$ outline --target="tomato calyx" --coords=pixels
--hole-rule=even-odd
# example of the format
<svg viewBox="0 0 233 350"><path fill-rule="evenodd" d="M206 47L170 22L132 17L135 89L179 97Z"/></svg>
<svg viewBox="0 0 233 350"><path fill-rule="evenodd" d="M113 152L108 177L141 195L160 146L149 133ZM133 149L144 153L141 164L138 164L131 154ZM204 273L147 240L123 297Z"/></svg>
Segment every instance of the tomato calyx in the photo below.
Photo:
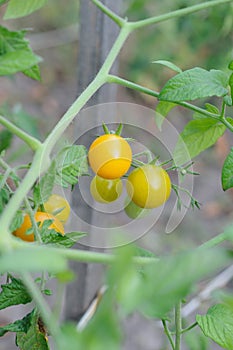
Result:
<svg viewBox="0 0 233 350"><path fill-rule="evenodd" d="M122 123L119 124L116 130L117 131L111 130L109 130L109 129L105 123L103 123L102 126L105 134L114 134L120 136L122 132L123 128L123 127Z"/></svg>

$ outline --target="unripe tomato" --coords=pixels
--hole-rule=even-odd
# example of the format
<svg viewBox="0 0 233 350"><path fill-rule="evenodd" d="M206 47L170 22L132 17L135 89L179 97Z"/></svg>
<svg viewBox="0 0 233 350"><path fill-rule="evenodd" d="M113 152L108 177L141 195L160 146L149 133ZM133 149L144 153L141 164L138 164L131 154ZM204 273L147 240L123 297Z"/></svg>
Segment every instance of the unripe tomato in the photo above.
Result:
<svg viewBox="0 0 233 350"><path fill-rule="evenodd" d="M125 207L124 210L127 216L132 219L136 219L143 218L149 214L150 212L150 210L148 209L142 208L137 205L131 200Z"/></svg>
<svg viewBox="0 0 233 350"><path fill-rule="evenodd" d="M118 199L122 192L122 182L120 179L116 179L110 180L102 178L98 176L95 176L92 180L90 186L90 191L93 198L98 202L103 203L107 203L112 202Z"/></svg>
<svg viewBox="0 0 233 350"><path fill-rule="evenodd" d="M171 191L171 183L170 178L166 171L162 168L155 165L147 164L143 166L138 168L137 168L131 172L127 180L126 186L127 190L129 196L135 204L142 208L155 208L160 206L167 201L170 195Z"/></svg>
<svg viewBox="0 0 233 350"><path fill-rule="evenodd" d="M101 177L107 179L114 179L119 178L127 172L130 167L132 159L132 151L130 146L126 140L120 136L115 134L105 134L94 140L89 149L88 156L90 166L94 172Z"/></svg>
<svg viewBox="0 0 233 350"><path fill-rule="evenodd" d="M62 222L64 223L68 220L70 213L70 206L67 200L61 196L56 194L52 194L49 198L48 201L43 204L46 212L55 216Z"/></svg>
<svg viewBox="0 0 233 350"><path fill-rule="evenodd" d="M40 226L42 226L43 222L46 220L53 220L53 221L49 227L49 229L53 229L63 235L65 234L63 224L54 216L50 214L43 212L36 212L34 216L36 222L40 222ZM22 224L18 229L13 232L14 235L20 238L25 241L32 242L35 240L34 235L34 233L26 234L27 230L31 228L32 226L31 220L29 215L27 213L24 217L24 220Z"/></svg>

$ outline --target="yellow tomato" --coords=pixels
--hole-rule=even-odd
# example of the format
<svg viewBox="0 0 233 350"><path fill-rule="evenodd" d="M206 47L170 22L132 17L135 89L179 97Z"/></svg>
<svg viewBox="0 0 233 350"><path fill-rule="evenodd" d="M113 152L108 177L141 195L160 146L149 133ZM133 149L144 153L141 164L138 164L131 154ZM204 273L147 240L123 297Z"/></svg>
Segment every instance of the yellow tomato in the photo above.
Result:
<svg viewBox="0 0 233 350"><path fill-rule="evenodd" d="M129 196L136 205L142 208L155 208L160 206L167 201L170 195L171 191L171 181L169 176L167 172L162 168L155 165L147 164L132 171L128 177L126 185L127 191Z"/></svg>
<svg viewBox="0 0 233 350"><path fill-rule="evenodd" d="M94 172L99 176L106 179L114 179L119 178L127 172L130 167L132 160L132 151L130 146L126 140L120 136L115 134L105 134L94 140L89 149L88 156L90 166Z"/></svg>
<svg viewBox="0 0 233 350"><path fill-rule="evenodd" d="M63 235L65 234L63 224L54 216L50 214L43 212L36 212L34 216L36 222L40 222L40 226L42 226L43 222L46 220L53 220L53 221L49 227L49 229L53 229ZM31 229L32 225L30 217L27 213L24 217L24 220L22 224L18 229L13 232L14 235L20 238L25 241L32 242L35 240L34 233L31 233L27 234L27 230Z"/></svg>

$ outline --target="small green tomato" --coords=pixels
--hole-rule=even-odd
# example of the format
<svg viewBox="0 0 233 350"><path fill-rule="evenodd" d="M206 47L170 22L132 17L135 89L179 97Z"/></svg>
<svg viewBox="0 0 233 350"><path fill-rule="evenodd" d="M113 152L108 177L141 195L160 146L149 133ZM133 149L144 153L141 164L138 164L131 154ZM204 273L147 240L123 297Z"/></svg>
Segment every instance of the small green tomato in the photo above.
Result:
<svg viewBox="0 0 233 350"><path fill-rule="evenodd" d="M114 201L118 199L121 195L123 186L122 187L122 182L119 178L111 180L102 178L98 176L95 176L92 180L90 186L90 190L91 194L95 201L102 203L109 203Z"/></svg>

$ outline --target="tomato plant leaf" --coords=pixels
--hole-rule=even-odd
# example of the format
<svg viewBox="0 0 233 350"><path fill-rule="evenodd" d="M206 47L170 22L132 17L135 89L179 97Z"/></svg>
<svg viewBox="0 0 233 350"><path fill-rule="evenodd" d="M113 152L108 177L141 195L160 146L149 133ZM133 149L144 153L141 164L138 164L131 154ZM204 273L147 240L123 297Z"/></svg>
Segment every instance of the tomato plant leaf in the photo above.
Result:
<svg viewBox="0 0 233 350"><path fill-rule="evenodd" d="M157 256L152 252L148 250L138 246L136 246L135 249L134 257L135 256L147 257L150 258L150 257L153 258Z"/></svg>
<svg viewBox="0 0 233 350"><path fill-rule="evenodd" d="M44 247L36 247L30 246L30 249L26 248L20 249L0 255L0 273L5 273L9 271L18 272L18 273L27 271L30 272L36 272L45 270L51 273L55 273L60 272L67 270L67 263L66 259L59 254L59 250L57 251ZM30 260L30 264L28 263Z"/></svg>
<svg viewBox="0 0 233 350"><path fill-rule="evenodd" d="M206 103L205 106L206 111L210 112L211 113L216 114L218 117L220 114L220 113L219 109L215 106L209 103ZM193 119L201 119L201 120L205 119L209 119L209 117L199 112L194 112L193 115Z"/></svg>
<svg viewBox="0 0 233 350"><path fill-rule="evenodd" d="M217 121L210 118L204 118L202 119L196 119L189 122L181 133L177 143L175 147L174 154L174 162L178 165L183 164L189 161L195 157L203 151L213 145L218 139L225 132L226 128L223 124L221 124Z"/></svg>
<svg viewBox="0 0 233 350"><path fill-rule="evenodd" d="M4 150L10 147L10 146L12 142L13 135L10 131L6 130L1 130L0 133L0 153Z"/></svg>
<svg viewBox="0 0 233 350"><path fill-rule="evenodd" d="M233 102L233 73L230 75L229 82L231 93L231 99Z"/></svg>
<svg viewBox="0 0 233 350"><path fill-rule="evenodd" d="M45 329L40 319L39 319L36 311L34 311L32 315L30 325L27 331L25 332L17 332L16 341L16 345L22 350L49 350L49 348Z"/></svg>
<svg viewBox="0 0 233 350"><path fill-rule="evenodd" d="M30 68L23 71L23 75L24 74L30 78L36 80L41 80L40 70L38 65L35 65Z"/></svg>
<svg viewBox="0 0 233 350"><path fill-rule="evenodd" d="M213 96L225 96L228 92L227 85L228 87L228 79L227 75L223 72L219 70L212 70L208 71L202 68L196 67L178 74L170 79L165 85L161 91L159 96L159 100L163 100L175 102L177 101L195 100L195 99Z"/></svg>
<svg viewBox="0 0 233 350"><path fill-rule="evenodd" d="M64 236L56 232L54 229L50 230L48 228L51 224L51 220L45 220L40 231L42 239L45 244L51 244L60 247L64 247L69 248L73 246L78 240L87 235L85 234L87 233L79 232L74 232L66 233ZM48 223L45 222L48 221Z"/></svg>
<svg viewBox="0 0 233 350"><path fill-rule="evenodd" d="M196 315L196 320L204 335L210 338L218 344L225 349L231 350L233 347L233 315L232 310L227 306L223 304L216 304L209 309L206 315L200 316L202 315Z"/></svg>
<svg viewBox="0 0 233 350"><path fill-rule="evenodd" d="M228 66L229 69L232 70L233 70L233 60L231 61L230 62Z"/></svg>
<svg viewBox="0 0 233 350"><path fill-rule="evenodd" d="M10 193L8 189L4 186L4 187L0 189L0 213L2 212L5 206L8 202L10 197ZM0 178L1 180L1 176Z"/></svg>
<svg viewBox="0 0 233 350"><path fill-rule="evenodd" d="M10 226L10 231L12 232L14 231L21 226L24 220L23 212L20 210L19 209L16 213Z"/></svg>
<svg viewBox="0 0 233 350"><path fill-rule="evenodd" d="M31 52L26 49L21 49L23 50L17 50L13 52L9 52L5 54L0 56L0 74L1 76L10 75L17 73L17 72L21 72L33 66L42 60L39 58L40 57L35 55Z"/></svg>
<svg viewBox="0 0 233 350"><path fill-rule="evenodd" d="M174 103L165 101L159 101L159 102L156 107L155 114L155 120L156 124L159 129L160 130L165 117L166 117L171 110L172 109L176 106L178 106Z"/></svg>
<svg viewBox="0 0 233 350"><path fill-rule="evenodd" d="M165 60L155 60L157 61L152 61L152 63L160 64L164 66L169 68L178 73L181 73L182 71L182 69L181 69L173 63L169 61Z"/></svg>
<svg viewBox="0 0 233 350"><path fill-rule="evenodd" d="M0 336L3 336L5 333L10 332L27 332L30 326L32 314L32 312L28 314L23 318L23 319L15 321L14 323L11 323L2 327L0 327Z"/></svg>
<svg viewBox="0 0 233 350"><path fill-rule="evenodd" d="M24 304L31 302L31 298L26 289L23 283L20 279L12 277L11 275L11 282L4 285L1 285L2 290L0 294L0 310L1 310L13 305Z"/></svg>
<svg viewBox="0 0 233 350"><path fill-rule="evenodd" d="M139 308L142 312L148 316L161 318L169 312L179 300L183 299L192 289L197 282L208 276L230 263L230 257L226 251L201 249L168 257L164 257L157 262L152 264L145 268L143 282L145 287ZM197 264L201 260L203 264Z"/></svg>
<svg viewBox="0 0 233 350"><path fill-rule="evenodd" d="M9 19L22 17L30 14L43 6L47 1L48 0L24 0L23 2L16 0L10 0L5 14L4 19Z"/></svg>
<svg viewBox="0 0 233 350"><path fill-rule="evenodd" d="M56 169L56 163L57 162L53 161L50 166L47 172L43 175L38 184L34 187L33 194L34 200L37 205L39 205L45 203L49 198L52 193L55 181Z"/></svg>
<svg viewBox="0 0 233 350"><path fill-rule="evenodd" d="M0 74L1 76L14 74L18 72L23 72L29 70L33 68L34 73L36 78L40 78L35 74L35 69L39 69L37 64L41 61L40 57L34 54L29 46L28 41L24 38L25 34L25 31L11 31L0 25Z"/></svg>
<svg viewBox="0 0 233 350"><path fill-rule="evenodd" d="M64 187L68 187L70 185L75 185L78 181L78 177L88 173L87 151L85 147L81 145L69 145L62 149L58 154L56 158L57 166L56 183Z"/></svg>
<svg viewBox="0 0 233 350"><path fill-rule="evenodd" d="M226 158L223 165L221 178L222 186L223 190L225 191L228 189L233 187L233 148L231 148L231 150L227 157Z"/></svg>

